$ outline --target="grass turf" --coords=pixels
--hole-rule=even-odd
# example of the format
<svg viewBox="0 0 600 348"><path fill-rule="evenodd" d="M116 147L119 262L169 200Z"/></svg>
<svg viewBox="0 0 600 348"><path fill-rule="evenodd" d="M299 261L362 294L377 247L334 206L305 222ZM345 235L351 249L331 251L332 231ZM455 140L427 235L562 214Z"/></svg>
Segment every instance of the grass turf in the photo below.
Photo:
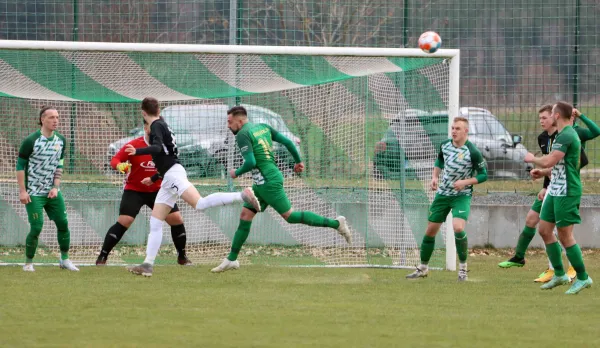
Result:
<svg viewBox="0 0 600 348"><path fill-rule="evenodd" d="M156 266L154 277L149 279L131 275L122 267L85 267L78 273L63 271L51 266L38 266L35 273L24 273L20 267L0 267L0 347L162 347L171 346L248 347L344 347L404 346L419 347L482 346L488 347L589 346L597 340L597 324L600 319L597 303L597 288L587 289L577 296L564 296L567 286L544 292L532 281L547 265L542 253L530 253L525 268L499 269L497 263L506 259L507 253L499 251L474 250L469 259L469 283L457 283L455 272L435 271L426 279L410 281L403 278L411 270L370 269L292 268L242 265L242 270L212 275L206 267ZM590 276L600 275L600 252L587 252L585 256Z"/></svg>

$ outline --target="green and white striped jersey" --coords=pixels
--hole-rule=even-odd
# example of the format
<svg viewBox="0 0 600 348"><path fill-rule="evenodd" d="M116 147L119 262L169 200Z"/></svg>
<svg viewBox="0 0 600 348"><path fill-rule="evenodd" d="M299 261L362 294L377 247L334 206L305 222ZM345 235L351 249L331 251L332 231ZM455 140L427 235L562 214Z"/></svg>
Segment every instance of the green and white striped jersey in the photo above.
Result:
<svg viewBox="0 0 600 348"><path fill-rule="evenodd" d="M443 169L442 179L437 191L438 194L446 196L472 195L473 188L470 184L460 191L455 190L453 186L456 181L475 177L475 172L477 172L478 183L481 183L487 179L487 173L486 164L480 152L474 144L468 141L463 146L456 148L453 143L451 138L441 143L438 157L435 163L435 166Z"/></svg>
<svg viewBox="0 0 600 348"><path fill-rule="evenodd" d="M581 142L577 133L574 128L570 126L566 126L563 130L558 133L552 145L552 151L560 151L566 154L552 169L551 174L551 180L548 189L548 194L552 196L582 196L582 187L580 177L580 164Z"/></svg>
<svg viewBox="0 0 600 348"><path fill-rule="evenodd" d="M54 181L54 176L57 169L63 167L64 152L66 144L65 138L56 131L51 137L47 138L38 130L24 139L19 150L19 157L17 163L17 170L24 170L26 177L25 181L27 192L32 196L46 196L52 188Z"/></svg>

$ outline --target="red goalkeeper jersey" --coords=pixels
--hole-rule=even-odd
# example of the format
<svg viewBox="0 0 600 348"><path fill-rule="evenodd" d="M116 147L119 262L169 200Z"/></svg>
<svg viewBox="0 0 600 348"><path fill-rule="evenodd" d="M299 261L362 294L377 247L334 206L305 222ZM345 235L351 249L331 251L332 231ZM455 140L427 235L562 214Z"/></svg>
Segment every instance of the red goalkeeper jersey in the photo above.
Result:
<svg viewBox="0 0 600 348"><path fill-rule="evenodd" d="M140 182L147 177L151 177L157 173L154 162L153 161L151 155L145 155L129 156L125 151L126 145L131 145L136 148L143 148L149 146L144 137L143 136L132 140L123 146L112 159L110 164L114 170L118 164L124 162L129 161L131 165L129 172L126 177L124 183L125 185L123 189L141 192L156 192L160 189L161 181L160 179L148 187Z"/></svg>

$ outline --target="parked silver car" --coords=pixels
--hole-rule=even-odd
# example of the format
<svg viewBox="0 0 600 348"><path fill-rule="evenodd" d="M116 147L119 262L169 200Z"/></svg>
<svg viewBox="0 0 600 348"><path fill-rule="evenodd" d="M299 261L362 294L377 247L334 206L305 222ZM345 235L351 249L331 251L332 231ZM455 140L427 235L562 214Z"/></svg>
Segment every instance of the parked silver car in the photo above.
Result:
<svg viewBox="0 0 600 348"><path fill-rule="evenodd" d="M228 163L228 154L232 153L232 159L229 164L236 167L242 164L242 158L234 142L234 138L227 126L227 111L230 106L223 104L202 104L198 105L175 105L166 107L161 111L161 115L173 131L175 135L178 147L180 160L190 176L209 177L221 176ZM257 123L266 123L285 136L292 140L300 152L300 139L291 132L280 115L268 109L261 106L241 104L246 108L250 122ZM283 145L274 142L273 152L279 167L286 173L290 173L293 168L294 161L291 155ZM108 146L107 157L107 163L125 143L144 134L142 128L136 128L130 132L132 136L115 141Z"/></svg>
<svg viewBox="0 0 600 348"><path fill-rule="evenodd" d="M428 112L423 110L409 109L403 112L390 121L390 126L380 141L376 144L374 161L375 175L388 179L397 179L404 173L409 177L415 177L415 171L421 168L427 168L431 166L430 159L435 156L440 143L448 138L448 116L447 111L440 111ZM471 107L461 107L458 115L469 119L469 140L477 146L486 160L490 179L519 179L527 178L532 165L522 162L527 150L521 143L521 135L511 135L492 113L486 109Z"/></svg>

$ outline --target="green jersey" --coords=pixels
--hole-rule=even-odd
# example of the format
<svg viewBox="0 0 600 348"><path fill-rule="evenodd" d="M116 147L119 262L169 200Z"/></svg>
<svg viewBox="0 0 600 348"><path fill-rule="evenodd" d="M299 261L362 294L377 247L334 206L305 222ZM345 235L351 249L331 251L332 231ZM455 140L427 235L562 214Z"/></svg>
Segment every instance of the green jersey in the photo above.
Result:
<svg viewBox="0 0 600 348"><path fill-rule="evenodd" d="M580 163L581 142L577 133L571 126L566 126L562 131L558 133L552 146L552 150L560 151L565 153L564 157L552 168L551 179L548 189L549 195L556 196L581 196L582 192L582 188L579 171Z"/></svg>
<svg viewBox="0 0 600 348"><path fill-rule="evenodd" d="M26 178L25 181L27 192L32 196L46 196L52 188L54 183L54 178L56 170L63 167L64 152L66 144L65 138L56 131L51 137L47 138L38 130L24 139L19 150L19 157L17 163L17 170L24 170Z"/></svg>
<svg viewBox="0 0 600 348"><path fill-rule="evenodd" d="M453 186L456 181L476 177L479 183L484 182L487 178L487 173L486 164L481 153L474 144L467 140L463 146L457 148L453 143L451 138L441 143L438 157L435 163L436 167L443 169L442 181L437 191L438 194L445 196L472 195L473 188L470 184L460 191L455 190Z"/></svg>
<svg viewBox="0 0 600 348"><path fill-rule="evenodd" d="M240 175L252 169L252 177L256 185L262 185L268 182L278 181L283 182L283 176L276 163L273 152L273 140L277 141L286 145L294 157L298 164L300 159L295 147L291 141L278 133L275 129L266 124L260 123L261 124L246 123L236 135L236 141L241 153L244 158L244 165L236 171L236 175Z"/></svg>

